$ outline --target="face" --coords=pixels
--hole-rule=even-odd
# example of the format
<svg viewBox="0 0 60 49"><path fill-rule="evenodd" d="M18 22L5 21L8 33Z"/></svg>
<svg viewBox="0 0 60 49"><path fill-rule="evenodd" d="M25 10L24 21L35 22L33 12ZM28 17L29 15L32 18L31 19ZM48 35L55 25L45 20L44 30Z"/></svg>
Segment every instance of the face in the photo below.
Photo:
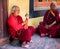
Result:
<svg viewBox="0 0 60 49"><path fill-rule="evenodd" d="M20 12L20 8L19 7L15 9L14 13L17 17L18 16Z"/></svg>
<svg viewBox="0 0 60 49"><path fill-rule="evenodd" d="M56 5L54 4L52 4L51 7L52 10L55 10L56 9Z"/></svg>

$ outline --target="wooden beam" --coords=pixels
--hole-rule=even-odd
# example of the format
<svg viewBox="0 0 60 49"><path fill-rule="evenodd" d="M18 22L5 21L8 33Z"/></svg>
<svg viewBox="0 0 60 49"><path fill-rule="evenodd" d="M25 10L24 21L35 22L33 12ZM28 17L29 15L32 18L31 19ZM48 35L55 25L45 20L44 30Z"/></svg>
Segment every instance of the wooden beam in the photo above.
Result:
<svg viewBox="0 0 60 49"><path fill-rule="evenodd" d="M7 19L8 15L7 17L8 13L7 10L8 12L7 5L7 0L0 0L0 39L3 38L7 37L8 32L7 31Z"/></svg>
<svg viewBox="0 0 60 49"><path fill-rule="evenodd" d="M2 4L2 0L0 0L0 38L4 37L3 36L3 9Z"/></svg>
<svg viewBox="0 0 60 49"><path fill-rule="evenodd" d="M8 12L8 7L7 0L3 0L3 27L4 37L7 37L8 35L7 29L8 25L7 24Z"/></svg>
<svg viewBox="0 0 60 49"><path fill-rule="evenodd" d="M2 45L6 43L8 38L7 25L7 19L8 15L7 17L8 14L7 10L8 12L7 5L7 0L0 0L0 45Z"/></svg>

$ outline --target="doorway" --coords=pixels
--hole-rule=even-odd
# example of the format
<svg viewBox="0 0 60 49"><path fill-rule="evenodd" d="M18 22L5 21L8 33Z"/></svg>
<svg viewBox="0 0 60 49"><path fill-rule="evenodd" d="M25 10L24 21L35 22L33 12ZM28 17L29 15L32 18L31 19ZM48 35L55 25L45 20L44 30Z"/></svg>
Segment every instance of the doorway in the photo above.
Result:
<svg viewBox="0 0 60 49"><path fill-rule="evenodd" d="M7 24L8 12L7 4L7 0L0 0L0 39L3 38L7 37L8 36L7 33L8 35L7 30Z"/></svg>

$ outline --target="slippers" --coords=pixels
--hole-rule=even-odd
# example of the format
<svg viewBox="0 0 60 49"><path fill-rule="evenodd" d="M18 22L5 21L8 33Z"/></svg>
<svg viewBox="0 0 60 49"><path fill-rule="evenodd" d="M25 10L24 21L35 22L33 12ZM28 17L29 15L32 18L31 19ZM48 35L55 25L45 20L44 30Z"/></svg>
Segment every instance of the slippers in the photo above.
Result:
<svg viewBox="0 0 60 49"><path fill-rule="evenodd" d="M26 45L22 45L23 48L29 48L29 45L27 43Z"/></svg>

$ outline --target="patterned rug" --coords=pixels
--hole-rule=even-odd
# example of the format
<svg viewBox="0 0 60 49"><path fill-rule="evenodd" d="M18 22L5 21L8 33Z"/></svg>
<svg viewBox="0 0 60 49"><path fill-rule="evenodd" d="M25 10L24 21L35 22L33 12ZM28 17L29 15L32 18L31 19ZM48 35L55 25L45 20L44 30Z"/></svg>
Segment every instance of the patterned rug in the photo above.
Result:
<svg viewBox="0 0 60 49"><path fill-rule="evenodd" d="M35 34L32 38L33 42L34 43L29 43L30 47L27 49L60 49L60 39L52 38L44 37L40 37L40 36ZM1 47L0 48L1 49L26 49L28 48L23 48L19 46L18 40L16 40L11 44L6 44Z"/></svg>

